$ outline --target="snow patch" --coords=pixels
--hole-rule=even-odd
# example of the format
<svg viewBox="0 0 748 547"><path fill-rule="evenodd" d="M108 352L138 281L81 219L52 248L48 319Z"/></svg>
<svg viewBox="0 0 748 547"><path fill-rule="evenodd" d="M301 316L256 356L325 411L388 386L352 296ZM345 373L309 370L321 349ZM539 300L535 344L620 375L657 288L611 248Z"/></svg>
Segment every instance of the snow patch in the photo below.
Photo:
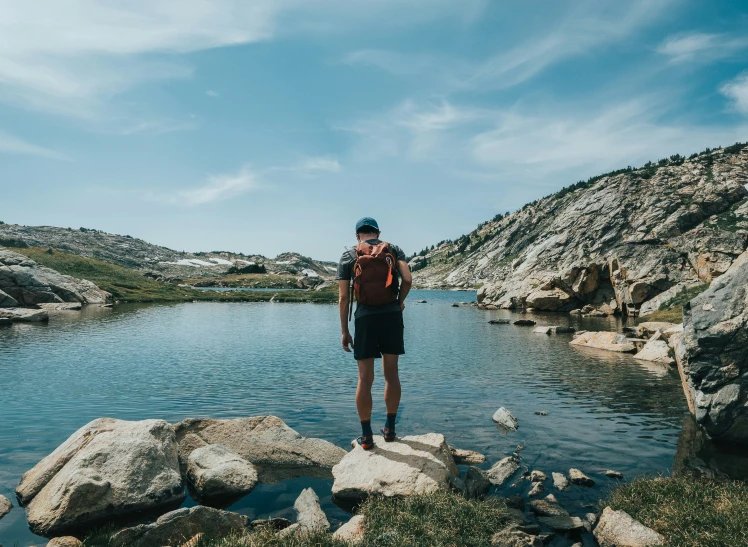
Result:
<svg viewBox="0 0 748 547"><path fill-rule="evenodd" d="M209 262L197 259L181 259L174 262L161 262L161 264L166 264L186 266L196 267L207 266L215 266L218 264L211 262Z"/></svg>
<svg viewBox="0 0 748 547"><path fill-rule="evenodd" d="M225 265L233 265L233 262L221 258L217 258L211 257L209 260L216 263L216 264Z"/></svg>
<svg viewBox="0 0 748 547"><path fill-rule="evenodd" d="M308 277L319 277L319 276L314 270L308 269L303 269L302 272L302 274Z"/></svg>

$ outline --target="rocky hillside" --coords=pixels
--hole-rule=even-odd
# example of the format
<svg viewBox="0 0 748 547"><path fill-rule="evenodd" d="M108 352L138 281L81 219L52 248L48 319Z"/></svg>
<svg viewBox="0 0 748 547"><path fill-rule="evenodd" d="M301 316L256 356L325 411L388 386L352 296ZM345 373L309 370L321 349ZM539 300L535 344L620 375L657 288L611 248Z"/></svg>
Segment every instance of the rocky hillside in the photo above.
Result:
<svg viewBox="0 0 748 547"><path fill-rule="evenodd" d="M601 313L647 314L706 284L727 270L737 256L748 248L748 145L737 144L728 148L705 151L687 158L676 155L638 169L628 168L572 185L555 194L529 204L513 214L500 215L457 240L443 242L411 260L417 286L436 288L458 288L479 287L478 298L483 304L507 308L530 308L562 311L587 306Z"/></svg>
<svg viewBox="0 0 748 547"><path fill-rule="evenodd" d="M245 255L240 253L222 252L189 253L176 251L165 247L154 245L127 235L123 236L85 228L76 229L45 226L26 226L0 223L0 246L20 248L27 247L51 248L137 270L150 277L168 280L180 278L216 277L224 275L231 268L245 268L252 265L263 265L268 273L329 277L334 274L336 267L335 263L317 261L295 253L284 253L273 259L258 255Z"/></svg>

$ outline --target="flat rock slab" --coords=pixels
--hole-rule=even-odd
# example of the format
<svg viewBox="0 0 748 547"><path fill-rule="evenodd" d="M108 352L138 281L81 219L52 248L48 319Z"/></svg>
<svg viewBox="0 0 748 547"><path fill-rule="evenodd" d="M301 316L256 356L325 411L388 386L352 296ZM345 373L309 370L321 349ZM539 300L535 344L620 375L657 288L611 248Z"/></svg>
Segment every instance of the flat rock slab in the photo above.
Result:
<svg viewBox="0 0 748 547"><path fill-rule="evenodd" d="M474 465L484 463L486 460L486 456L480 453L473 451L460 449L450 446L450 451L457 465Z"/></svg>
<svg viewBox="0 0 748 547"><path fill-rule="evenodd" d="M498 486L502 485L513 475L519 470L519 463L516 457L511 456L504 458L492 466L490 470L486 474L491 484Z"/></svg>
<svg viewBox="0 0 748 547"><path fill-rule="evenodd" d="M193 450L188 459L186 476L200 497L229 497L247 494L253 490L258 481L258 474L256 469L251 463L232 452L223 445L209 445Z"/></svg>
<svg viewBox="0 0 748 547"><path fill-rule="evenodd" d="M558 532L572 532L584 530L584 523L579 517L567 516L553 516L551 517L538 517L538 521L542 524L549 527Z"/></svg>
<svg viewBox="0 0 748 547"><path fill-rule="evenodd" d="M667 342L663 337L661 332L657 331L646 343L641 350L635 356L636 359L655 362L668 365L672 365L675 364L675 360L669 355L669 346Z"/></svg>
<svg viewBox="0 0 748 547"><path fill-rule="evenodd" d="M153 523L140 525L119 531L112 538L110 547L149 547L171 545L181 545L197 535L202 534L212 540L231 536L235 537L246 535L248 531L249 520L247 516L204 506L197 506L190 508L183 508L165 514Z"/></svg>
<svg viewBox="0 0 748 547"><path fill-rule="evenodd" d="M14 322L43 322L49 320L49 315L47 310L20 308L0 308L0 318L7 318Z"/></svg>
<svg viewBox="0 0 748 547"><path fill-rule="evenodd" d="M634 519L627 513L623 511L617 511L606 506L593 533L601 547L654 547L664 545L665 541L663 536Z"/></svg>
<svg viewBox="0 0 748 547"><path fill-rule="evenodd" d="M0 519L6 515L12 510L13 506L12 502L6 497L0 494Z"/></svg>
<svg viewBox="0 0 748 547"><path fill-rule="evenodd" d="M79 302L67 302L63 303L43 303L37 304L39 308L47 310L64 311L74 311L82 309L82 304Z"/></svg>
<svg viewBox="0 0 748 547"><path fill-rule="evenodd" d="M385 442L382 436L374 436L375 447L367 452L358 445L342 459L332 470L334 481L332 492L335 499L343 501L360 501L371 495L379 495L388 497L430 493L449 490L449 477L460 475L444 436L435 432L422 435L401 437L392 442Z"/></svg>
<svg viewBox="0 0 748 547"><path fill-rule="evenodd" d="M328 531L330 528L330 524L322 508L318 497L312 488L307 488L301 492L294 504L294 510L297 516L297 523L302 529L310 531Z"/></svg>
<svg viewBox="0 0 748 547"><path fill-rule="evenodd" d="M185 493L178 465L176 438L172 426L162 420L125 421L108 418L102 418L93 421L77 431L64 443L23 476L15 494L27 507L27 517L31 530L40 535L50 535L69 529L91 524L112 517L125 515L178 503L184 499Z"/></svg>
<svg viewBox="0 0 748 547"><path fill-rule="evenodd" d="M586 347L616 352L627 353L631 353L636 351L636 346L629 341L624 335L613 332L601 331L587 331L576 334L570 344L575 346Z"/></svg>
<svg viewBox="0 0 748 547"><path fill-rule="evenodd" d="M552 327L548 326L538 326L540 327L535 327L533 330L534 333L541 334L550 335L552 331Z"/></svg>
<svg viewBox="0 0 748 547"><path fill-rule="evenodd" d="M192 451L198 447L213 444L221 444L254 465L321 468L331 469L347 454L344 449L322 439L304 437L288 426L279 418L272 415L224 420L208 419L188 419L176 424L175 429L179 446L180 463L185 466Z"/></svg>

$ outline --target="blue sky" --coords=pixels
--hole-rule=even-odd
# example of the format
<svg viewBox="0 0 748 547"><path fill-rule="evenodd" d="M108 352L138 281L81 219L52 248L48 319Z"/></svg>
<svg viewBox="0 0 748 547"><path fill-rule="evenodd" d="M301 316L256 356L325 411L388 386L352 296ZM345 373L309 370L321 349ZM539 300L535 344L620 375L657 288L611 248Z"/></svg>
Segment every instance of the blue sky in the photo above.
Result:
<svg viewBox="0 0 748 547"><path fill-rule="evenodd" d="M472 230L478 223L581 179L624 166L748 140L748 2L671 0L494 2L479 0L316 0L104 1L0 1L0 220L11 223L86 227L130 235L181 250L229 250L270 255L290 250L333 261L352 240L353 225L361 215L378 218L385 237L409 252Z"/></svg>

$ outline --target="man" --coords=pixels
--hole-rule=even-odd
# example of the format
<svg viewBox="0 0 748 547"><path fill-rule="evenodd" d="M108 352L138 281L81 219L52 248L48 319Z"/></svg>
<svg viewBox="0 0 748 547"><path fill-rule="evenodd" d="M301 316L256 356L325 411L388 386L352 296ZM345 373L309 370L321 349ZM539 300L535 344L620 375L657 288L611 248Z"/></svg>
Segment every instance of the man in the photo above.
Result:
<svg viewBox="0 0 748 547"><path fill-rule="evenodd" d="M371 390L374 378L374 360L381 357L385 382L384 395L387 417L382 433L386 442L395 440L395 422L401 395L401 389L398 372L398 357L404 353L403 318L404 303L412 284L412 277L402 249L379 239L380 232L376 219L365 217L356 223L356 236L359 243L355 248L344 252L338 265L337 278L339 282L339 307L343 349L349 353L352 344L359 371L356 403L363 433L357 442L366 450L373 448L373 435L371 425L372 403ZM355 338L350 337L349 324L350 284L352 279L357 303L355 314Z"/></svg>

